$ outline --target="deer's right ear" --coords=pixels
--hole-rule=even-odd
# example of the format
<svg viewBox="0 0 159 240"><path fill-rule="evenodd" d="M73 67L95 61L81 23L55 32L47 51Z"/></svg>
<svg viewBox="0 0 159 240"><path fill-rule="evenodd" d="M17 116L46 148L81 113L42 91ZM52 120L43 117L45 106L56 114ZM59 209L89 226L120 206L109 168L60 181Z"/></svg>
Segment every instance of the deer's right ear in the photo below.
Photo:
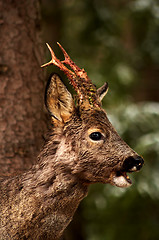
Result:
<svg viewBox="0 0 159 240"><path fill-rule="evenodd" d="M57 74L53 74L50 78L47 84L45 94L45 104L47 109L53 118L54 122L61 121L59 122L64 123L70 119L74 110L74 102L72 96L63 83L60 78Z"/></svg>

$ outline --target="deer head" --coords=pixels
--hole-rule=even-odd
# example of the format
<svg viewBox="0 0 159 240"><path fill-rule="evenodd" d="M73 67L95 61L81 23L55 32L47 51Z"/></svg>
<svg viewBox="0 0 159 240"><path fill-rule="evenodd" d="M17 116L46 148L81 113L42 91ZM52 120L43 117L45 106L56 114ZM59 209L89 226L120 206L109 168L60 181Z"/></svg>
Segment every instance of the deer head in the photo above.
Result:
<svg viewBox="0 0 159 240"><path fill-rule="evenodd" d="M52 75L47 85L45 99L46 106L51 116L54 125L65 139L67 144L71 145L71 152L77 157L74 157L73 161L67 161L67 170L73 175L78 177L85 184L100 182L107 183L121 187L127 187L131 185L131 181L126 172L134 172L140 170L144 162L142 158L125 143L120 137L108 119L106 113L102 108L101 101L106 94L108 89L108 84L106 83L97 90L95 86L88 77L84 69L80 69L70 58L66 52L58 42L58 44L63 52L65 58L62 62L56 57L51 47L47 44L52 56L51 61L43 65L42 67L52 64L57 66L65 73L77 94L77 101L75 102L72 96L56 73ZM69 65L71 69L68 68L64 65Z"/></svg>

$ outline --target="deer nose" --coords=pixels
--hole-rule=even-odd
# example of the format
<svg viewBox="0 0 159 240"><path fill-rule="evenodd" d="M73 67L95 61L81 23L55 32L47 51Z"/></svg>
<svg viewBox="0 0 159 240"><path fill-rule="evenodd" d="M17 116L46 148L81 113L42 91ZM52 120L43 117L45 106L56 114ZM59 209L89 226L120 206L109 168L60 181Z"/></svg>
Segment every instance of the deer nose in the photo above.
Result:
<svg viewBox="0 0 159 240"><path fill-rule="evenodd" d="M143 158L137 155L138 156L131 156L125 159L123 165L123 171L128 172L130 172L139 171L142 167L144 163L144 162Z"/></svg>

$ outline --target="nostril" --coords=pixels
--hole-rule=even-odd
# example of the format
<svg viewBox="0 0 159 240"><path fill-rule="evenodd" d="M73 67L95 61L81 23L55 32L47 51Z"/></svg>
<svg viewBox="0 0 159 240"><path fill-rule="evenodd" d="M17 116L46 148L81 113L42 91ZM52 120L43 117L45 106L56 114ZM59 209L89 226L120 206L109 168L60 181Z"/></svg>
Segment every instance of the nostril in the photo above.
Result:
<svg viewBox="0 0 159 240"><path fill-rule="evenodd" d="M123 170L127 172L137 171L141 169L144 163L144 161L142 157L138 156L131 156L127 158L126 158L123 164Z"/></svg>
<svg viewBox="0 0 159 240"><path fill-rule="evenodd" d="M140 170L144 163L144 161L142 157L138 156L135 158L135 161L138 168L137 170Z"/></svg>

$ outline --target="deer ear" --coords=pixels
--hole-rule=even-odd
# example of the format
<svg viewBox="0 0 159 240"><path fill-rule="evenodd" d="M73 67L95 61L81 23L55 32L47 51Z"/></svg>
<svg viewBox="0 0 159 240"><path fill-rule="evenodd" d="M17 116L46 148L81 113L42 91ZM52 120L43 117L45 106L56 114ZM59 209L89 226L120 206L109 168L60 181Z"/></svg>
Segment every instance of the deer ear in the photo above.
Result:
<svg viewBox="0 0 159 240"><path fill-rule="evenodd" d="M71 116L74 110L74 102L72 96L63 83L60 78L57 74L53 74L50 78L47 84L45 94L45 104L47 109L55 121L59 121L63 123L70 119Z"/></svg>
<svg viewBox="0 0 159 240"><path fill-rule="evenodd" d="M106 83L108 82L104 83L104 85L97 89L97 93L101 101L102 101L102 100L107 93L108 91L108 83Z"/></svg>

